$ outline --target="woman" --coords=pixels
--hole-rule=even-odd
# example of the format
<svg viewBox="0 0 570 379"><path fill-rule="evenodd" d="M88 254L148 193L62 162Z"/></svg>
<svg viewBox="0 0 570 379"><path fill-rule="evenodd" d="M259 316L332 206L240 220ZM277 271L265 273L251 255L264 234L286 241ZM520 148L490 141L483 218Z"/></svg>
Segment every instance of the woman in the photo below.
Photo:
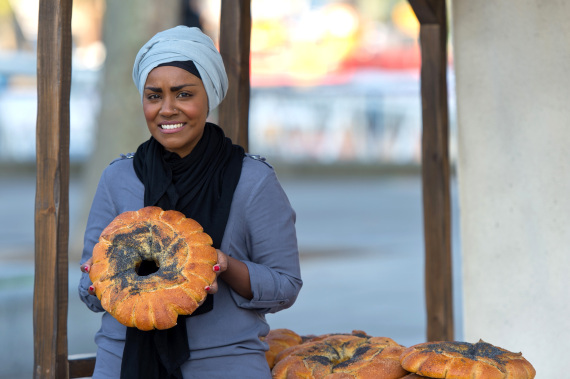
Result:
<svg viewBox="0 0 570 379"><path fill-rule="evenodd" d="M95 296L88 274L91 264L92 250L102 231L118 214L151 205L177 210L198 221L212 238L214 247L218 249L218 264L213 267L219 277L208 290L208 299L189 317L179 317L178 325L169 330L145 332L123 326L106 312L102 315L102 325L95 337L98 348L94 378L267 378L271 376L264 354L267 346L259 339L270 331L264 314L282 310L293 304L302 285L294 223L295 215L271 167L259 158L245 154L242 148L232 144L219 127L206 121L208 115L223 99L227 90L227 78L221 57L211 40L198 29L179 26L157 34L141 48L136 58L133 70L133 79L141 95L144 114L151 137L137 148L136 153L113 161L103 172L88 219L81 263L82 276L79 287L80 298L95 312L104 312L100 302Z"/></svg>

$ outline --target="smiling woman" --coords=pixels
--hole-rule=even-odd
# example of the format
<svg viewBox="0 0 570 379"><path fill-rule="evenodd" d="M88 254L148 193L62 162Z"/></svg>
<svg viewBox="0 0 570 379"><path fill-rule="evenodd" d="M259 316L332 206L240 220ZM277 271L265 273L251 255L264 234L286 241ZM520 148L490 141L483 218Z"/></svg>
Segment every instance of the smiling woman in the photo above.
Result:
<svg viewBox="0 0 570 379"><path fill-rule="evenodd" d="M288 308L294 303L302 285L295 225L295 214L271 166L262 160L246 154L241 146L234 145L220 127L206 121L209 111L217 107L227 93L228 81L221 56L210 39L198 29L179 26L156 34L138 53L133 68L133 79L141 95L142 108L151 137L139 146L135 154L114 161L103 172L88 219L81 268L84 273L79 285L80 297L92 311L104 312L101 327L95 338L98 347L94 378L225 378L231 370L233 377L271 378L269 367L265 357L266 343L259 339L270 331L264 315ZM123 325L104 309L96 293L105 299L112 297L88 277L93 261L93 250L105 228L120 214L151 206L158 207L165 211L175 210L198 222L217 250L217 263L212 267L216 278L211 285L203 284L208 297L190 316L179 317L176 325L169 329L145 331ZM125 288L131 297L137 295L137 288ZM118 252L108 260L121 259ZM162 249L158 244L150 244L152 249Z"/></svg>
<svg viewBox="0 0 570 379"><path fill-rule="evenodd" d="M187 156L196 145L202 136L208 114L208 99L206 91L200 78L184 69L166 64L153 69L148 76L144 89L143 104L143 109L148 128L151 134L166 150L176 153L181 157Z"/></svg>

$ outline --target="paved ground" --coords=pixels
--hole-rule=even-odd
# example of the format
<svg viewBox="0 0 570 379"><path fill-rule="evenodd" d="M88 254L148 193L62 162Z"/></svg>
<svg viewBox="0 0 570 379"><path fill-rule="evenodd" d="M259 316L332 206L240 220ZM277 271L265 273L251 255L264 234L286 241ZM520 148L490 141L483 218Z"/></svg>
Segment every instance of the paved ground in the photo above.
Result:
<svg viewBox="0 0 570 379"><path fill-rule="evenodd" d="M283 177L282 183L297 213L297 225L304 286L296 303L292 308L267 317L273 328L286 327L302 334L317 334L335 332L349 332L354 329L363 330L372 335L389 337L406 346L425 341L425 307L423 295L423 221L421 201L421 182L418 176L379 176L375 177ZM0 253L0 378L31 378L33 364L33 274L35 177L26 176L0 176ZM98 327L99 315L91 313L77 298L76 285L79 275L76 260L70 263L69 333L69 354L95 352L93 336ZM452 185L453 241L455 277L456 338L461 339L461 298L456 186ZM77 234L79 206L83 201L79 184L72 180L70 192L70 233Z"/></svg>

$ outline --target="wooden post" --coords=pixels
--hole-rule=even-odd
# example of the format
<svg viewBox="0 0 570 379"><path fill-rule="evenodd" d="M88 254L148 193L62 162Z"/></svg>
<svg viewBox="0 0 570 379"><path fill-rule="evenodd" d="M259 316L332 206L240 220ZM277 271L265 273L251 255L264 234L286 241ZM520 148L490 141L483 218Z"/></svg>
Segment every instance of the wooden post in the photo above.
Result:
<svg viewBox="0 0 570 379"><path fill-rule="evenodd" d="M228 76L229 88L225 99L221 104L219 110L219 122L227 136L231 138L233 142L242 146L247 152L248 148L248 127L250 84L250 49L251 23L250 0L222 0L220 30L220 50Z"/></svg>
<svg viewBox="0 0 570 379"><path fill-rule="evenodd" d="M448 140L448 116L447 93L447 33L446 4L444 0L408 0L420 23L420 37L422 62L421 71L421 86L423 129L422 142L422 170L425 250L425 285L427 316L427 341L454 340L452 284L451 227Z"/></svg>
<svg viewBox="0 0 570 379"><path fill-rule="evenodd" d="M67 334L68 278L69 190L69 99L71 79L71 26L72 0L40 0L37 52L37 84L38 98L36 140L36 154L37 174L35 209L35 272L34 295L34 378L68 378Z"/></svg>

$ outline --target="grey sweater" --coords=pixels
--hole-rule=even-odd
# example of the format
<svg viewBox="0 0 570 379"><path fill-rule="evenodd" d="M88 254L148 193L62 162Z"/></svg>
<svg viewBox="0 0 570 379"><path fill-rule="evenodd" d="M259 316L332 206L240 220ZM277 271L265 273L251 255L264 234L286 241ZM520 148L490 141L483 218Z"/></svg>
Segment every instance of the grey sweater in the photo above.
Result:
<svg viewBox="0 0 570 379"><path fill-rule="evenodd" d="M214 309L205 314L187 318L187 325L191 359L238 355L265 351L267 347L258 337L268 334L269 327L265 319L265 314L279 311L289 307L294 303L302 286L295 226L295 214L271 166L256 156L245 155L242 174L234 194L232 205L220 250L229 255L244 262L248 266L253 294L253 300L245 299L235 292L222 280L218 280L219 290L214 296ZM96 192L88 219L81 264L89 259L103 229L121 212L142 209L144 188L134 172L132 159L123 157L112 162L104 171ZM102 308L99 300L86 292L91 283L88 274L83 274L79 286L79 294L82 300L92 311L103 312L101 328L94 337L98 347L120 357L123 351L126 329Z"/></svg>

